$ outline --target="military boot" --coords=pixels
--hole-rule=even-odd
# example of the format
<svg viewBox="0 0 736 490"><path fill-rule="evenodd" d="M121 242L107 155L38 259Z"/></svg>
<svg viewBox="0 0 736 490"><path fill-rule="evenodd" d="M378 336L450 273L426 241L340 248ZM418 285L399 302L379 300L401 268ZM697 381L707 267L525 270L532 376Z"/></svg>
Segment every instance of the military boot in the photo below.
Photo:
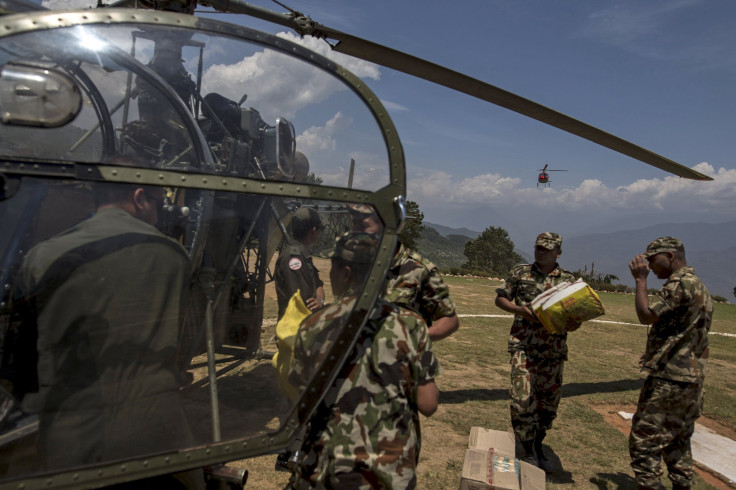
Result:
<svg viewBox="0 0 736 490"><path fill-rule="evenodd" d="M520 459L523 461L538 467L538 463L534 448L534 440L528 441L520 441L524 452Z"/></svg>
<svg viewBox="0 0 736 490"><path fill-rule="evenodd" d="M538 467L545 471L545 473L552 473L553 469L553 465L551 461L544 455L542 444L543 439L546 437L546 431L540 431L537 435L533 442L534 450L538 463Z"/></svg>

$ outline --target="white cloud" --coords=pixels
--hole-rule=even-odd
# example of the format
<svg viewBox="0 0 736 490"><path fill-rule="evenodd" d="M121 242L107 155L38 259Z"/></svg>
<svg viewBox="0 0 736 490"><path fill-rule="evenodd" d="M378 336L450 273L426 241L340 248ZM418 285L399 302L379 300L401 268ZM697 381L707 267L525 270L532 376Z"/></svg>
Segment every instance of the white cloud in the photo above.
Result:
<svg viewBox="0 0 736 490"><path fill-rule="evenodd" d="M321 127L315 126L310 127L296 137L298 149L308 155L321 151L329 150L334 151L336 147L335 135L341 130L347 128L352 122L352 118L344 116L340 111Z"/></svg>
<svg viewBox="0 0 736 490"><path fill-rule="evenodd" d="M279 116L293 118L297 112L307 106L325 101L335 92L345 90L346 86L327 73L312 65L271 50L264 50L245 57L236 63L226 64L214 64L207 69L204 75L205 93L216 92L234 100L239 100L243 93L248 93L248 102L258 109L267 121ZM333 53L324 41L312 38L301 38L291 33L281 32L278 36L306 47L330 58L341 64L358 76L379 79L380 73L376 65L337 53Z"/></svg>
<svg viewBox="0 0 736 490"><path fill-rule="evenodd" d="M322 126L312 126L297 136L297 149L307 155L310 162L310 169L322 178L325 184L339 186L345 186L348 181L350 161L354 159L355 165L353 180L353 188L375 190L388 184L389 180L387 163L385 154L371 153L363 151L352 151L345 155L340 151L338 142L344 134L354 123L353 118L338 112Z"/></svg>
<svg viewBox="0 0 736 490"><path fill-rule="evenodd" d="M290 32L279 32L277 36L303 46L337 63L359 77L380 80L380 73L378 65L357 58L333 51L327 43L323 40L308 36L303 38Z"/></svg>
<svg viewBox="0 0 736 490"><path fill-rule="evenodd" d="M238 62L230 64L214 64L207 69L204 75L204 93L215 92L233 100L239 100L243 93L248 93L248 101L257 107L267 121L279 116L293 117L297 111L311 104L325 101L333 92L345 89L337 80L317 68L271 50L265 50L246 57Z"/></svg>
<svg viewBox="0 0 736 490"><path fill-rule="evenodd" d="M402 112L410 110L406 107L400 104L391 101L385 100L381 101L385 108L390 112Z"/></svg>
<svg viewBox="0 0 736 490"><path fill-rule="evenodd" d="M605 213L660 210L670 212L698 210L702 212L732 212L736 216L736 169L721 168L717 172L709 163L701 163L692 168L698 171L714 177L714 181L704 182L669 176L661 178L639 180L627 185L611 189L598 179L585 180L576 187L563 189L551 188L522 187L520 178L503 177L498 174L485 174L467 178L457 179L447 172L411 169L407 195L423 207L436 205L438 200L457 206L479 207L486 206L504 207L511 212L522 209L527 211L555 209L559 211Z"/></svg>

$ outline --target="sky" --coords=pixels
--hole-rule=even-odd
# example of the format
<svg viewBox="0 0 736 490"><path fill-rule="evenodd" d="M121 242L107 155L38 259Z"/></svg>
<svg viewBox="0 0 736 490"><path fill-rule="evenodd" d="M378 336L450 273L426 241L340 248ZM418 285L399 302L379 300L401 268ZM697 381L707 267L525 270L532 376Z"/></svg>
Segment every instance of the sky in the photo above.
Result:
<svg viewBox="0 0 736 490"><path fill-rule="evenodd" d="M408 172L407 198L418 202L426 222L481 231L491 225L507 229L517 246L530 249L534 235L542 231L555 231L570 237L588 233L642 228L656 223L723 222L736 219L736 31L733 27L736 5L732 0L658 0L640 1L584 0L513 0L404 1L290 0L284 3L322 24L451 68L542 104L625 139L714 178L710 183L683 179L505 109L395 71L356 60L336 59L359 75L384 103L401 136ZM242 15L200 14L277 33L285 29L248 19ZM537 186L537 173L547 163L553 170L550 187ZM54 9L70 5L84 7L94 3L87 0L58 0L44 4ZM281 13L284 9L271 1L257 0L249 2ZM328 53L323 41L304 40Z"/></svg>

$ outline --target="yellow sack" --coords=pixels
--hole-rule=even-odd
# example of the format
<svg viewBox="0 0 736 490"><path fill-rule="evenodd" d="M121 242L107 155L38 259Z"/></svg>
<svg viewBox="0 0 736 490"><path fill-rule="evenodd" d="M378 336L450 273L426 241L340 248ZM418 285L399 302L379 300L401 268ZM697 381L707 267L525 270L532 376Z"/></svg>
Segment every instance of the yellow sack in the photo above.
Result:
<svg viewBox="0 0 736 490"><path fill-rule="evenodd" d="M293 401L299 397L299 393L297 389L289 383L288 378L293 355L293 348L297 332L302 321L312 313L307 307L301 297L298 289L290 299L283 316L278 322L276 326L276 335L278 351L272 358L272 365L277 369L277 377L279 388Z"/></svg>
<svg viewBox="0 0 736 490"><path fill-rule="evenodd" d="M564 282L546 291L533 300L531 304L532 310L542 323L551 333L558 334L573 331L579 328L583 322L604 315L605 311L598 295L587 283L580 279L572 283Z"/></svg>

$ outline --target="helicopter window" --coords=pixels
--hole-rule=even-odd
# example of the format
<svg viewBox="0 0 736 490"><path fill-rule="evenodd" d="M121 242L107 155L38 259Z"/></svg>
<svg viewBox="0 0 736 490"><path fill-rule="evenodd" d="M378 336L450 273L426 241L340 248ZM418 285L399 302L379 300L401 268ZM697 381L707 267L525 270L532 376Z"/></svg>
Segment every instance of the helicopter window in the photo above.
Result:
<svg viewBox="0 0 736 490"><path fill-rule="evenodd" d="M1 252L4 290L0 305L0 395L7 409L0 418L0 481L46 472L71 469L223 441L261 437L280 429L303 397L307 386L349 319L375 257L371 248L351 267L360 273L348 279L338 274L334 257L336 238L346 233L369 232L372 241L379 239L382 226L375 210L368 205L136 184L47 179L24 176L17 192L0 202L0 224L5 231ZM327 318L317 347L297 338L306 320L321 313Z"/></svg>
<svg viewBox="0 0 736 490"><path fill-rule="evenodd" d="M167 169L186 169L250 178L325 185L375 191L391 183L385 142L372 112L344 81L322 68L271 47L184 29L159 26L136 27L87 25L18 35L3 39L2 80L7 80L21 63L59 75L73 84L63 90L77 92L82 99L70 97L53 109L60 113L53 119L6 110L12 107L7 100L1 101L6 119L0 135L0 156L96 162L123 153ZM54 128L26 126L34 122Z"/></svg>
<svg viewBox="0 0 736 490"><path fill-rule="evenodd" d="M280 448L299 424L358 332L378 288L378 279L370 276L384 232L384 222L374 206L377 196L363 191L384 189L391 181L388 149L374 109L334 66L318 57L308 62L274 41L258 42L159 24L139 25L114 23L54 28L0 36L0 70L24 66L62 75L81 96L77 114L73 97L61 105L58 127L29 126L20 117L0 123L0 148L5 186L0 205L0 261L0 483L77 469L84 471L130 459L184 451L195 460L207 445L234 440L255 441L239 450L254 455ZM319 349L308 336L296 341L307 319L319 320ZM346 232L357 251L329 256L347 242L335 242Z"/></svg>

